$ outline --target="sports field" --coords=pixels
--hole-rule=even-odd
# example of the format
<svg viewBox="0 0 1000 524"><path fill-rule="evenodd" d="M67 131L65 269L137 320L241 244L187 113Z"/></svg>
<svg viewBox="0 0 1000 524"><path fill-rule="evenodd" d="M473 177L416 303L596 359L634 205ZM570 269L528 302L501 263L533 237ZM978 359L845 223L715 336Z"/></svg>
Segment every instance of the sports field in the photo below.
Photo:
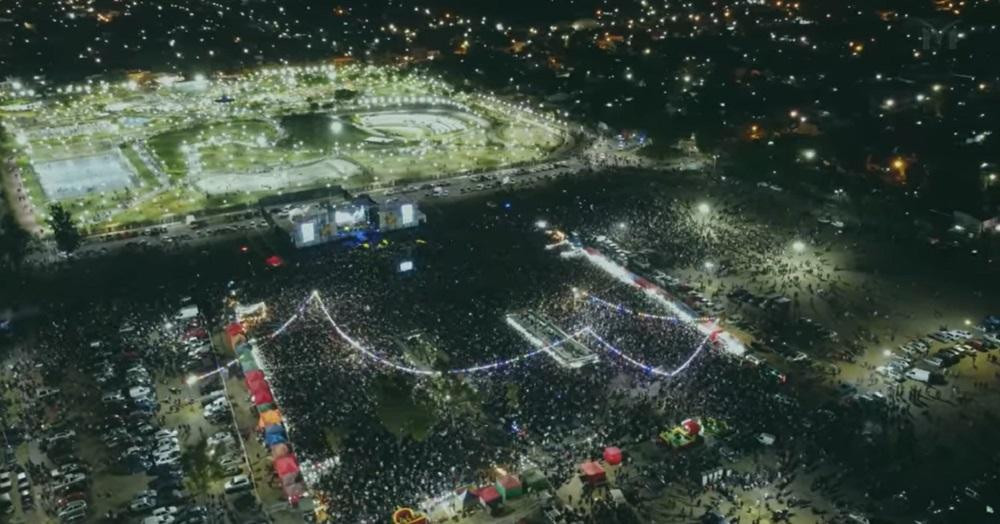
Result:
<svg viewBox="0 0 1000 524"><path fill-rule="evenodd" d="M459 92L438 79L388 67L317 65L260 69L239 74L185 79L172 76L138 73L123 78L59 87L32 100L16 99L0 91L0 123L7 137L0 152L20 166L26 189L40 219L51 201L64 202L92 232L134 223L169 220L198 211L251 202L266 194L331 185L355 190L544 160L567 143L566 127L555 118L540 111L482 95Z"/></svg>

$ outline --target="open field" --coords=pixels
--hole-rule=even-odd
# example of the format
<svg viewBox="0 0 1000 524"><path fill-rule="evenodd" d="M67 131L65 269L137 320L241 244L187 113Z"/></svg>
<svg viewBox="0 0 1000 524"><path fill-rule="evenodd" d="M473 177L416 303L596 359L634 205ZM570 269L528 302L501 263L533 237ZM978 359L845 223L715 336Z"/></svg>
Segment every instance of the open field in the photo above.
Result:
<svg viewBox="0 0 1000 524"><path fill-rule="evenodd" d="M8 137L2 155L16 159L21 167L22 183L39 218L44 218L49 204L57 201L69 206L84 225L95 231L140 223L153 223L236 203L248 203L266 194L331 185L354 189L429 178L544 160L568 143L568 131L557 119L522 105L513 105L490 97L456 91L439 80L391 68L317 66L262 69L241 74L185 80L165 75L137 74L116 82L98 81L59 87L34 99L17 99L0 92L0 124Z"/></svg>

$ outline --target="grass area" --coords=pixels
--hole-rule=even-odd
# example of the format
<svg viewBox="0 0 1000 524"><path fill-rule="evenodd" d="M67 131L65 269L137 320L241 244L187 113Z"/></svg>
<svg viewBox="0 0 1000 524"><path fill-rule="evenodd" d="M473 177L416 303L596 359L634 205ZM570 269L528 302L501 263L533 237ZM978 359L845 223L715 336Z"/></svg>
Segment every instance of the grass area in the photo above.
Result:
<svg viewBox="0 0 1000 524"><path fill-rule="evenodd" d="M135 171L140 180L143 184L145 188L155 188L159 187L159 182L154 174L141 159L132 146L126 145L121 145L120 149Z"/></svg>
<svg viewBox="0 0 1000 524"><path fill-rule="evenodd" d="M192 130L180 130L160 134L150 138L147 143L151 151L163 165L164 170L173 181L177 182L181 181L186 177L188 170L186 161L181 149L182 145L188 142L192 136Z"/></svg>

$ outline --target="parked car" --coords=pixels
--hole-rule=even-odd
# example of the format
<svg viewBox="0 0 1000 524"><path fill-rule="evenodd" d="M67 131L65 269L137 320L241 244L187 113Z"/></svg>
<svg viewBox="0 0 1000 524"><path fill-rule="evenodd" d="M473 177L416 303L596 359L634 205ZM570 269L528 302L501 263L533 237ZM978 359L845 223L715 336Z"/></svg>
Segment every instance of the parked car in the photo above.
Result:
<svg viewBox="0 0 1000 524"><path fill-rule="evenodd" d="M224 486L224 491L228 494L236 493L248 490L251 488L250 480L247 475L241 474L227 480Z"/></svg>

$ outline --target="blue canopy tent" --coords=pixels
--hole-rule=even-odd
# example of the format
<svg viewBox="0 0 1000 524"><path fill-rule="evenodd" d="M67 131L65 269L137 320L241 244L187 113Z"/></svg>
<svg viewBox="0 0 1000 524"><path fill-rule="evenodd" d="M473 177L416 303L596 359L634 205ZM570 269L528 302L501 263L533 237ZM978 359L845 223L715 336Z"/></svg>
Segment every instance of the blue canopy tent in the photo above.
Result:
<svg viewBox="0 0 1000 524"><path fill-rule="evenodd" d="M277 444L287 443L287 435L284 427L280 423L265 427L264 435L265 443L269 448Z"/></svg>

